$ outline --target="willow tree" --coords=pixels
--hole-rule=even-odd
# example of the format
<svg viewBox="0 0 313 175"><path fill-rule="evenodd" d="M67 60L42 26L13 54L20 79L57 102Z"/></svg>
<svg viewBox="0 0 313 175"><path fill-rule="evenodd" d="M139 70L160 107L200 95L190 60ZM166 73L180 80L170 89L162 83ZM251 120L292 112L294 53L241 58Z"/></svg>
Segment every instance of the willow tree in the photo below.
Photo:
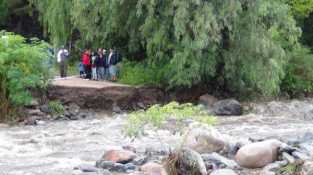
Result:
<svg viewBox="0 0 313 175"><path fill-rule="evenodd" d="M130 58L136 57L139 53L143 53L151 66L156 64L167 69L163 77L169 87L190 86L201 83L214 83L234 92L243 92L252 91L267 95L278 93L281 81L284 77L284 67L289 61L288 56L295 46L301 33L290 13L290 7L286 2L266 0L166 0L87 0L60 0L56 1L44 0L30 0L37 8L42 16L41 20L52 40L56 44L72 40L74 34L78 35L76 42L79 48L88 45L96 47L103 46L107 47L116 46L121 49Z"/></svg>

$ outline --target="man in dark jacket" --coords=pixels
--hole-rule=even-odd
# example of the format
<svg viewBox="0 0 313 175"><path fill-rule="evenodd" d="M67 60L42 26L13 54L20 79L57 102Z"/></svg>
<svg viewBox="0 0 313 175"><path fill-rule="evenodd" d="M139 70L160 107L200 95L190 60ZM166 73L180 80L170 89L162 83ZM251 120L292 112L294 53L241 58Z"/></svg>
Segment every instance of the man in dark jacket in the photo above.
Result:
<svg viewBox="0 0 313 175"><path fill-rule="evenodd" d="M104 80L105 78L105 69L104 71L105 67L104 69L105 63L105 59L103 53L103 49L99 48L98 51L96 60L97 74L99 80Z"/></svg>

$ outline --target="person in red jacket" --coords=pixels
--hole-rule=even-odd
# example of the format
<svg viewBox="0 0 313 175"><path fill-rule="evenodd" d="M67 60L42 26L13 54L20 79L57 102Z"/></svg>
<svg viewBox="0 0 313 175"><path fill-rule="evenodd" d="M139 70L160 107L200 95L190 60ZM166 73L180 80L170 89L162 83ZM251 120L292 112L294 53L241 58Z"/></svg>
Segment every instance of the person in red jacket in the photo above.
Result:
<svg viewBox="0 0 313 175"><path fill-rule="evenodd" d="M91 52L89 49L85 51L82 56L82 61L86 75L87 80L88 79L91 79Z"/></svg>

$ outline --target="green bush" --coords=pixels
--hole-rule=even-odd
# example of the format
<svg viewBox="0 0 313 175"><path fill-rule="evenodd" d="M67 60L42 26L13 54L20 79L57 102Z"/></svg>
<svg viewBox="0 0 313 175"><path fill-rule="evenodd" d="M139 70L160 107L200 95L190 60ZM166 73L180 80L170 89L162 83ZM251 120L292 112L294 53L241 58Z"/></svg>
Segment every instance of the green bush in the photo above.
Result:
<svg viewBox="0 0 313 175"><path fill-rule="evenodd" d="M286 75L282 85L282 90L287 92L292 95L294 95L298 93L308 93L313 92L313 56L309 49L303 47L299 47L291 53L291 59L288 65L287 64Z"/></svg>
<svg viewBox="0 0 313 175"><path fill-rule="evenodd" d="M166 67L157 66L153 66L145 63L139 63L126 60L126 61L121 62L123 63L118 67L120 67L120 71L119 80L121 83L132 85L155 85L157 86L162 84L165 80L165 75Z"/></svg>
<svg viewBox="0 0 313 175"><path fill-rule="evenodd" d="M48 58L46 48L47 50L48 45L36 39L32 39L27 42L26 43L26 39L21 36L10 33L4 32L0 32L0 100L0 120L7 119L8 114L12 112L15 109L19 107L30 103L32 99L30 91L31 89L40 88L45 88L47 85L48 70L44 61Z"/></svg>
<svg viewBox="0 0 313 175"><path fill-rule="evenodd" d="M56 115L60 114L63 114L65 110L65 109L61 102L57 101L50 101L48 104L49 109L51 110L52 114L58 114Z"/></svg>
<svg viewBox="0 0 313 175"><path fill-rule="evenodd" d="M165 124L168 119L174 119L176 122L178 128L183 125L183 121L187 119L192 119L199 122L206 124L211 125L215 123L215 118L208 115L206 111L202 110L199 106L195 106L189 103L185 104L180 104L176 102L172 102L164 106L156 105L151 107L145 111L139 111L129 114L128 122L125 129L126 134L130 136L138 136L143 134L144 128L145 125L150 124L157 128L161 128Z"/></svg>

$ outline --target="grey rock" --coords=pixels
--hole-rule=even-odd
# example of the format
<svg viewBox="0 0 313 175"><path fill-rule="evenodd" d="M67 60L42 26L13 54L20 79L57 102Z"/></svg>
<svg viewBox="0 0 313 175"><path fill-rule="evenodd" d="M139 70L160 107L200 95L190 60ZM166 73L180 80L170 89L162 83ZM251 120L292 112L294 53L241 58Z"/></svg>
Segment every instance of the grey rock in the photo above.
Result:
<svg viewBox="0 0 313 175"><path fill-rule="evenodd" d="M292 153L292 156L296 158L296 159L307 160L311 157L306 154L302 152L296 151Z"/></svg>
<svg viewBox="0 0 313 175"><path fill-rule="evenodd" d="M211 95L207 94L200 96L199 99L199 104L201 104L206 108L210 108L214 105L213 104L217 102L218 100L217 98Z"/></svg>
<svg viewBox="0 0 313 175"><path fill-rule="evenodd" d="M148 157L138 157L136 158L131 162L135 165L140 166L148 162L149 158L148 160Z"/></svg>
<svg viewBox="0 0 313 175"><path fill-rule="evenodd" d="M279 170L283 167L287 165L288 165L288 161L287 160L283 160L281 161L277 161L273 163L269 164L263 168L262 173L263 171L263 174L267 172L275 172Z"/></svg>
<svg viewBox="0 0 313 175"><path fill-rule="evenodd" d="M201 155L205 163L213 163L219 167L234 169L237 169L241 167L233 160L231 160L223 156L216 153L211 153L213 154L203 154Z"/></svg>
<svg viewBox="0 0 313 175"><path fill-rule="evenodd" d="M187 148L183 148L183 149L177 151L177 158L180 165L179 166L178 170L177 170L179 174L192 174L203 175L207 175L207 170L204 162L200 154L197 152L191 149Z"/></svg>
<svg viewBox="0 0 313 175"><path fill-rule="evenodd" d="M49 107L48 105L43 105L39 107L39 108L41 112L49 114L53 112L52 111Z"/></svg>
<svg viewBox="0 0 313 175"><path fill-rule="evenodd" d="M283 159L286 160L291 164L295 163L295 161L296 161L294 157L289 154L285 152L283 152L282 155Z"/></svg>
<svg viewBox="0 0 313 175"><path fill-rule="evenodd" d="M241 104L237 101L232 99L228 100L222 100L215 103L214 102L213 108L213 112L214 110L215 115L222 116L237 116L242 115L242 108Z"/></svg>
<svg viewBox="0 0 313 175"><path fill-rule="evenodd" d="M237 175L237 173L230 169L221 169L213 171L210 175Z"/></svg>
<svg viewBox="0 0 313 175"><path fill-rule="evenodd" d="M136 168L136 166L132 163L123 164L119 163L115 163L111 161L99 160L96 163L96 167L99 168L106 169L110 171L123 172L128 172L130 170L135 170Z"/></svg>

